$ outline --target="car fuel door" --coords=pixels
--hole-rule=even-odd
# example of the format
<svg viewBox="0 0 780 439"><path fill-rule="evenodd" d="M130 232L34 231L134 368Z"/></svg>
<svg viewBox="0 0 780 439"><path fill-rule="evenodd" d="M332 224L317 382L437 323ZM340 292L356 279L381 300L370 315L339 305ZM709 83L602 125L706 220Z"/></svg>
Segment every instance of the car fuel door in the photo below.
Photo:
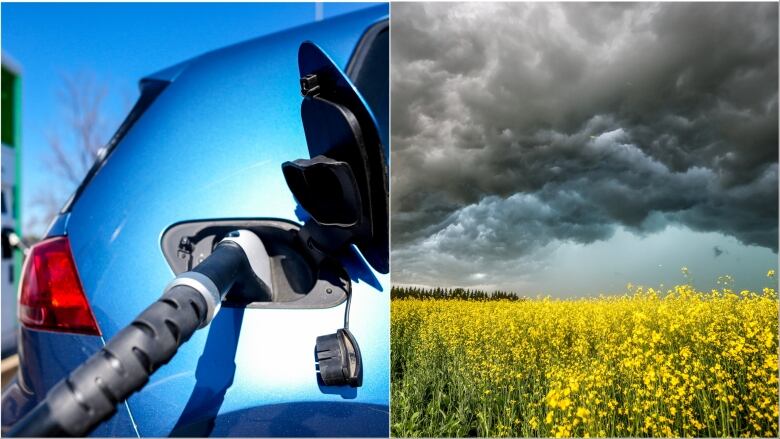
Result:
<svg viewBox="0 0 780 439"><path fill-rule="evenodd" d="M380 273L389 272L389 201L387 160L372 110L347 76L319 46L307 41L300 46L298 56L302 99L301 116L310 157L285 162L281 165L285 179L296 200L309 216L300 232L300 236L315 261L336 258L354 244L373 268Z"/></svg>

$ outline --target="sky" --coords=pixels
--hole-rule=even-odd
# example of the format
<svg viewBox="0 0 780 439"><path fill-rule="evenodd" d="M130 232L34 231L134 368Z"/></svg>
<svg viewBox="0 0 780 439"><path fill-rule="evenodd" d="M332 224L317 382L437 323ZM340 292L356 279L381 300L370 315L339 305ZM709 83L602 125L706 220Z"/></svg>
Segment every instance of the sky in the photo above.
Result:
<svg viewBox="0 0 780 439"><path fill-rule="evenodd" d="M628 283L657 287L691 282L701 289L716 288L719 275L732 275L732 288L760 289L778 282L767 278L767 270L777 268L778 230L778 4L648 4L397 4L392 4L392 165L391 196L393 282L397 284L505 289L528 295L543 294L562 297L625 292Z"/></svg>
<svg viewBox="0 0 780 439"><path fill-rule="evenodd" d="M115 3L45 4L2 3L2 48L4 55L9 55L22 67L22 153L23 223L29 224L41 211L33 201L38 194L59 183L44 162L49 153L48 138L57 133L67 141L63 107L58 98L64 76L90 79L106 87L107 95L102 116L106 142L117 128L138 96L137 82L141 78L204 52L314 21L318 7L313 3L252 4L248 3L197 3L183 4ZM368 7L367 3L320 4L322 19ZM46 225L38 225L36 230L39 234ZM67 187L64 198L71 192Z"/></svg>

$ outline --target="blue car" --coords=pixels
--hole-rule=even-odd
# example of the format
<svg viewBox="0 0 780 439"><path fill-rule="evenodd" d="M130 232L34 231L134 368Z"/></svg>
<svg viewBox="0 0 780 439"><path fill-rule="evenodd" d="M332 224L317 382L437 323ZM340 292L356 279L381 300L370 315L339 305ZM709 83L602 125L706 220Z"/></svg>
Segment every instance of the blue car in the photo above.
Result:
<svg viewBox="0 0 780 439"><path fill-rule="evenodd" d="M196 265L228 229L253 229L265 242L272 261L273 293L255 297L235 286L212 322L193 336L164 367L159 368L142 390L118 405L116 414L90 433L94 436L386 436L389 432L389 292L387 232L387 176L389 100L388 6L382 5L241 43L196 57L140 80L141 96L103 154L26 261L20 295L19 374L2 396L2 429L7 432L39 403L53 386L100 349L158 297L175 275ZM317 90L331 86L348 100L344 107L356 114L353 128L367 137L366 175L338 174L348 159L317 159L327 145L338 145L326 108L316 105ZM319 337L344 327L345 312L358 347L360 375L347 384L327 382L318 363ZM315 242L338 240L345 229L359 237L338 253L338 269L309 270L290 242L315 220L321 226L310 235ZM338 209L323 205L335 186L346 181L374 200L371 208L345 195ZM344 213L352 207L372 218L367 222ZM322 162L336 170L319 183ZM310 73L327 67L331 78Z"/></svg>

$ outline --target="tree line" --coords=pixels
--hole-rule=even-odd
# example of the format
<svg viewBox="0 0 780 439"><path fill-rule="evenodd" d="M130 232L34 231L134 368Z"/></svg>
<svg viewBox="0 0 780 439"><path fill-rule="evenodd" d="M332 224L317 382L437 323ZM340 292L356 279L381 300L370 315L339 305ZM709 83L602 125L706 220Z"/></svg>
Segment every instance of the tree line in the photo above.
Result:
<svg viewBox="0 0 780 439"><path fill-rule="evenodd" d="M411 287L407 287L391 286L391 299L438 299L442 300L453 299L481 301L500 300L508 300L513 301L525 299L513 293L499 290L491 292L475 289L453 288L443 288L439 287L433 288Z"/></svg>

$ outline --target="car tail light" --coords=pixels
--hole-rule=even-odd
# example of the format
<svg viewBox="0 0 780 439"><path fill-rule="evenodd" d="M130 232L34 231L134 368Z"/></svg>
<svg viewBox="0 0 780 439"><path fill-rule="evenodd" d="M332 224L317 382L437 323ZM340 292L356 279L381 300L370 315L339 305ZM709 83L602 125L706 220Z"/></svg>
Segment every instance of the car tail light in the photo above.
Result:
<svg viewBox="0 0 780 439"><path fill-rule="evenodd" d="M73 260L69 243L67 237L55 237L41 242L32 247L24 266L21 284L19 303L19 319L26 328L79 333L93 335L101 335L85 295Z"/></svg>

